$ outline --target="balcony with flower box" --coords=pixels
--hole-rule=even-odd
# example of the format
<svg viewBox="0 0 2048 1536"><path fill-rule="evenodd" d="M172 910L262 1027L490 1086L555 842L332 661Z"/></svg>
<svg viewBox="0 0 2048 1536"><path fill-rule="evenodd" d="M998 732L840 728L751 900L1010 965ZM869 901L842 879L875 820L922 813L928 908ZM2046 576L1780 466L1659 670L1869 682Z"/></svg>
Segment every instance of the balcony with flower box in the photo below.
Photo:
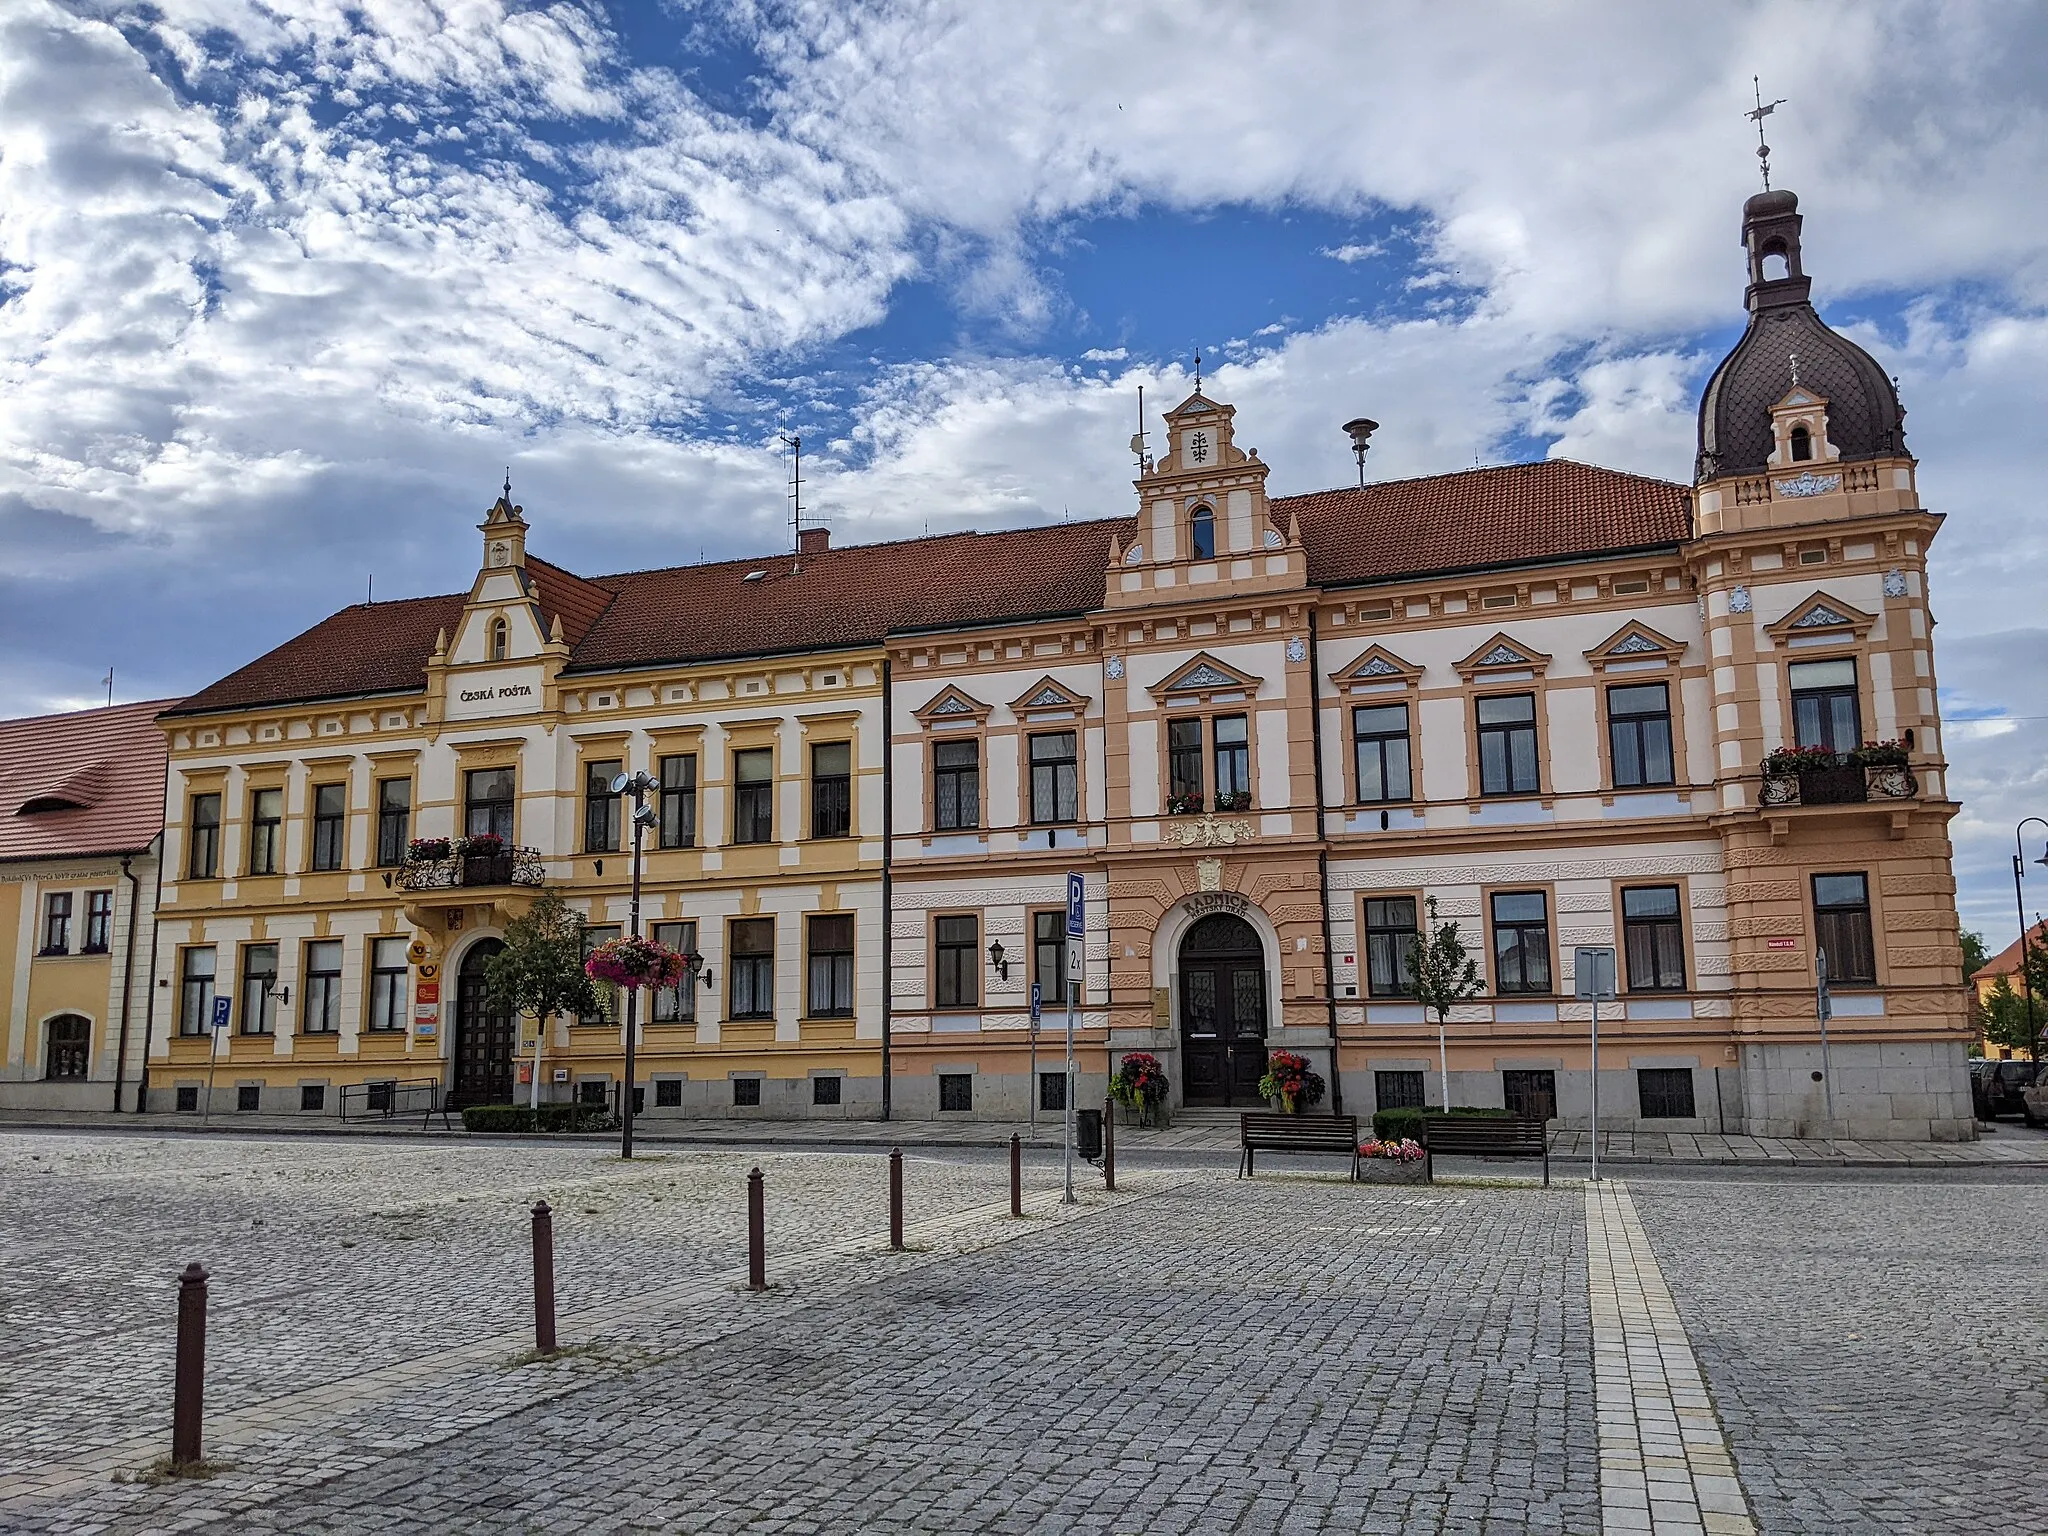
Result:
<svg viewBox="0 0 2048 1536"><path fill-rule="evenodd" d="M407 893L407 910L420 912L484 902L504 903L511 896L513 906L522 909L545 882L545 870L538 849L513 846L495 836L415 839L393 877L394 888Z"/></svg>
<svg viewBox="0 0 2048 1536"><path fill-rule="evenodd" d="M1782 748L1767 755L1761 766L1758 806L1768 813L1804 808L1891 805L1895 837L1903 834L1910 802L1918 798L1920 785L1910 769L1908 751L1901 742L1871 742L1843 753L1820 747Z"/></svg>

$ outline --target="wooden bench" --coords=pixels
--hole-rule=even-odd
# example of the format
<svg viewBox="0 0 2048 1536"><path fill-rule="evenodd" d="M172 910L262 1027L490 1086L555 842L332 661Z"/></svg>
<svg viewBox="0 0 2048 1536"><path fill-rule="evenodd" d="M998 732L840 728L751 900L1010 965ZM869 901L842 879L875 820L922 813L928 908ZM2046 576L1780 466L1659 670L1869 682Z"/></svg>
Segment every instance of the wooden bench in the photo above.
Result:
<svg viewBox="0 0 2048 1536"><path fill-rule="evenodd" d="M1420 1125L1427 1180L1433 1182L1433 1158L1437 1153L1504 1158L1539 1158L1543 1161L1545 1187L1550 1183L1548 1136L1546 1122L1532 1118L1453 1116L1424 1116Z"/></svg>
<svg viewBox="0 0 2048 1536"><path fill-rule="evenodd" d="M1359 1123L1356 1116L1324 1115L1300 1115L1248 1112L1241 1115L1241 1157L1239 1177L1252 1177L1254 1170L1254 1153L1263 1151L1345 1156L1351 1163L1351 1178L1358 1178Z"/></svg>

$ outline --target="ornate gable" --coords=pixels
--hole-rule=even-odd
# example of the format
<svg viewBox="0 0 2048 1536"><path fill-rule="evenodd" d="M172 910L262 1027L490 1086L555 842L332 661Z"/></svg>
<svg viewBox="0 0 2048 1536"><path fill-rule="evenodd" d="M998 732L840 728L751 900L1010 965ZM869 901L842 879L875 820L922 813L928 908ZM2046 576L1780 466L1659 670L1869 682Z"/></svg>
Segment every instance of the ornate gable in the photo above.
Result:
<svg viewBox="0 0 2048 1536"><path fill-rule="evenodd" d="M1541 675L1553 658L1531 646L1515 640L1503 632L1497 632L1456 665L1456 671L1469 680L1477 676L1506 671L1525 671Z"/></svg>
<svg viewBox="0 0 2048 1536"><path fill-rule="evenodd" d="M1594 647L1583 653L1596 673L1614 663L1638 663L1651 662L1670 664L1678 662L1686 649L1685 643L1671 638L1643 623L1631 621Z"/></svg>
<svg viewBox="0 0 2048 1536"><path fill-rule="evenodd" d="M1817 591L1792 608L1781 620L1765 627L1765 633L1780 645L1809 636L1861 640L1875 623L1875 616L1822 591Z"/></svg>
<svg viewBox="0 0 2048 1536"><path fill-rule="evenodd" d="M913 712L913 716L927 728L985 723L992 707L974 698L956 685L948 685L923 707Z"/></svg>
<svg viewBox="0 0 2048 1536"><path fill-rule="evenodd" d="M1155 698L1164 699L1168 704L1204 702L1221 695L1253 696L1262 680L1226 664L1204 651L1199 653L1149 691Z"/></svg>
<svg viewBox="0 0 2048 1536"><path fill-rule="evenodd" d="M1331 674L1331 680L1340 690L1347 689L1359 690L1376 686L1383 687L1397 684L1409 687L1419 685L1423 670L1376 643L1347 666Z"/></svg>
<svg viewBox="0 0 2048 1536"><path fill-rule="evenodd" d="M1035 716L1050 714L1077 715L1085 712L1089 699L1062 684L1048 675L1041 678L1010 704L1011 710L1020 718L1028 714Z"/></svg>

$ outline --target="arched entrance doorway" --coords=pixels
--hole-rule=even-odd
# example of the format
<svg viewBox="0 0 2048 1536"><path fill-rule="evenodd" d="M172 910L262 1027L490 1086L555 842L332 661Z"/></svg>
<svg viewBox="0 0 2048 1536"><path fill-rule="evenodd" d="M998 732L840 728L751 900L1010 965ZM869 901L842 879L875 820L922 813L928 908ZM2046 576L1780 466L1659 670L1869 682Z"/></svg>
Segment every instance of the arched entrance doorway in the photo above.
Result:
<svg viewBox="0 0 2048 1536"><path fill-rule="evenodd" d="M454 1081L448 1101L451 1107L512 1102L514 1023L511 1011L494 1007L487 997L484 970L486 963L505 948L497 939L480 939L463 956L458 977L454 1047Z"/></svg>
<svg viewBox="0 0 2048 1536"><path fill-rule="evenodd" d="M1257 931L1243 919L1227 914L1214 914L1198 920L1183 937L1179 951L1180 1034L1182 1046L1185 1102L1192 1105L1231 1105L1258 1103L1257 1084L1265 1072L1266 996L1264 956Z"/></svg>

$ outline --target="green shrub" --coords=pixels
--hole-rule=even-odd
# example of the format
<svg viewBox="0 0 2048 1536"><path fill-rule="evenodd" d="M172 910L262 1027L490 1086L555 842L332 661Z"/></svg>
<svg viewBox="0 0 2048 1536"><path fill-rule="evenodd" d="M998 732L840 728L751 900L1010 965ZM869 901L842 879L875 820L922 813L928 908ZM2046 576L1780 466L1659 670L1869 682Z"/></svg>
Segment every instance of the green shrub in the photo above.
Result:
<svg viewBox="0 0 2048 1536"><path fill-rule="evenodd" d="M1381 1140L1420 1139L1420 1126L1424 1116L1436 1117L1446 1113L1439 1108L1410 1108L1378 1110L1372 1117L1374 1137ZM1512 1110L1471 1106L1453 1106L1449 1112L1451 1116L1505 1118L1512 1117Z"/></svg>
<svg viewBox="0 0 2048 1536"><path fill-rule="evenodd" d="M616 1127L618 1122L607 1106L576 1103L546 1103L536 1109L522 1105L483 1105L466 1107L462 1112L465 1130L476 1133L585 1132L607 1131Z"/></svg>

